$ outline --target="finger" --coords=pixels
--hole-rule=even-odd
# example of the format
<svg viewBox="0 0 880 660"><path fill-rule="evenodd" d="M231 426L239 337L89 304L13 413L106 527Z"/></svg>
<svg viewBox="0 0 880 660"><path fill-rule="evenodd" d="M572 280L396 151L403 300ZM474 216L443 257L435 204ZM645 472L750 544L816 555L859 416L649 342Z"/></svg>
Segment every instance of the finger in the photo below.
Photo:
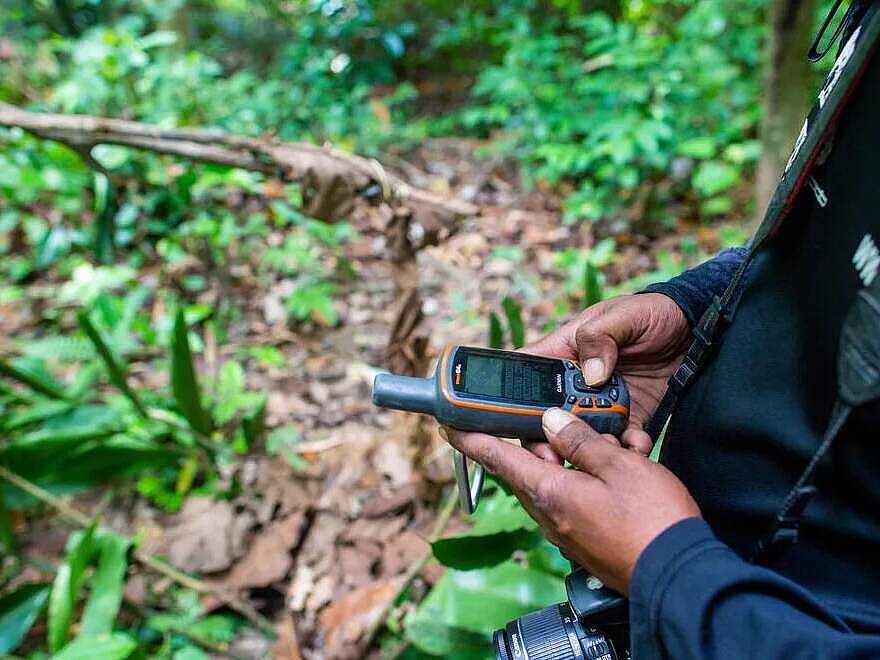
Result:
<svg viewBox="0 0 880 660"><path fill-rule="evenodd" d="M553 450L547 442L530 442L524 441L523 446L539 458L547 462L562 466L563 461Z"/></svg>
<svg viewBox="0 0 880 660"><path fill-rule="evenodd" d="M547 471L555 467L542 460L524 448L486 434L462 432L446 427L441 427L441 431L449 443L468 457L480 464L487 470L507 482L512 488L535 492L539 483L547 476Z"/></svg>
<svg viewBox="0 0 880 660"><path fill-rule="evenodd" d="M573 359L577 357L575 339L575 335L580 321L576 319L561 326L556 330L536 341L522 347L521 351L532 354L565 359Z"/></svg>
<svg viewBox="0 0 880 660"><path fill-rule="evenodd" d="M576 331L575 338L577 353L582 362L582 369L587 383L591 385L600 385L608 380L615 368L618 357L618 346L629 342L633 331L633 323L630 315L617 311L612 307L608 312L589 322L581 324Z"/></svg>
<svg viewBox="0 0 880 660"><path fill-rule="evenodd" d="M631 424L621 435L621 444L625 447L632 449L643 455L648 455L653 447L653 444L649 434L639 426Z"/></svg>
<svg viewBox="0 0 880 660"><path fill-rule="evenodd" d="M616 439L613 443L578 418L559 408L550 408L544 413L542 422L545 434L555 452L581 470L598 477L605 473L611 463L618 458L622 451Z"/></svg>

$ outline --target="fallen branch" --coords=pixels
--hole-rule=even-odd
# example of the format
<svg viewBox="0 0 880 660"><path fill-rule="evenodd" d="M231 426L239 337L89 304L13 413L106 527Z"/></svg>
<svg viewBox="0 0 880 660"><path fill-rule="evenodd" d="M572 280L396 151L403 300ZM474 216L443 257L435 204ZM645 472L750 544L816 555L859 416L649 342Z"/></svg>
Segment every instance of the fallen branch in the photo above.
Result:
<svg viewBox="0 0 880 660"><path fill-rule="evenodd" d="M393 207L408 206L416 216L437 214L450 223L477 213L477 206L455 199L448 199L413 187L384 169L377 161L326 147L230 134L222 131L193 128L167 129L139 122L86 115L69 115L30 112L8 104L0 103L0 126L18 127L36 136L61 142L81 154L89 154L94 146L108 144L135 148L205 162L256 171L303 183L307 214L331 222L347 215L355 198L367 192L373 183L378 186L374 199L386 202Z"/></svg>
<svg viewBox="0 0 880 660"><path fill-rule="evenodd" d="M274 637L275 632L272 622L260 614L256 609L233 594L209 585L202 581L178 570L160 559L136 547L133 553L134 558L143 565L185 587L204 594L209 594L243 616L264 633ZM92 521L88 516L34 483L0 465L0 477L56 510L60 515L74 525L85 528L91 525Z"/></svg>

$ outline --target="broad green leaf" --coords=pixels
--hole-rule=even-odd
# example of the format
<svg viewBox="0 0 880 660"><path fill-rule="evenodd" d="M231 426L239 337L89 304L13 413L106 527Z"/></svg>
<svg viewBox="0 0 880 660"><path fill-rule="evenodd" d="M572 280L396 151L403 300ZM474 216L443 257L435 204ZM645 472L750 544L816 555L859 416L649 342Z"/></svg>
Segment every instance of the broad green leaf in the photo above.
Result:
<svg viewBox="0 0 880 660"><path fill-rule="evenodd" d="M563 556L558 547L543 539L538 545L529 551L526 555L527 566L532 569L559 576L564 578L567 574L571 572L571 563Z"/></svg>
<svg viewBox="0 0 880 660"><path fill-rule="evenodd" d="M459 630L484 635L485 643L489 643L488 634L519 616L565 599L564 581L560 578L523 567L513 562L507 562L491 568L468 571L448 570L413 614L405 620L406 636L417 647L427 652L458 658L455 643L463 640ZM435 634L429 637L419 637L418 633L433 627ZM473 636L464 636L470 649L474 640ZM447 629L448 635L437 634L441 625Z"/></svg>
<svg viewBox="0 0 880 660"><path fill-rule="evenodd" d="M127 557L130 541L115 534L108 533L102 536L98 543L100 550L97 570L93 580L91 592L81 620L78 636L103 634L111 632L121 603L125 576L128 564Z"/></svg>
<svg viewBox="0 0 880 660"><path fill-rule="evenodd" d="M508 325L510 332L511 344L514 349L520 349L525 343L525 330L522 315L522 308L520 304L507 295L502 301L502 307L507 319Z"/></svg>
<svg viewBox="0 0 880 660"><path fill-rule="evenodd" d="M199 387L188 337L188 331L183 310L178 310L174 324L171 345L172 354L171 359L171 380L173 395L180 411L194 430L207 435L212 431L210 419L202 406Z"/></svg>
<svg viewBox="0 0 880 660"><path fill-rule="evenodd" d="M146 409L137 395L127 382L126 367L103 339L86 311L82 310L78 315L79 324L81 328L90 339L105 365L109 379L129 400L142 417L147 417Z"/></svg>
<svg viewBox="0 0 880 660"><path fill-rule="evenodd" d="M405 627L406 635L418 649L432 657L454 658L458 660L490 660L495 657L490 640L486 635L458 628L424 618L414 618Z"/></svg>
<svg viewBox="0 0 880 660"><path fill-rule="evenodd" d="M66 644L76 601L83 579L86 566L91 558L93 550L95 526L94 524L85 531L72 534L68 540L65 560L59 567L52 588L49 600L48 629L48 645L51 652L56 653Z"/></svg>
<svg viewBox="0 0 880 660"><path fill-rule="evenodd" d="M25 409L12 414L8 417L2 425L3 430L8 431L12 431L69 411L73 404L65 401L51 400L37 402Z"/></svg>
<svg viewBox="0 0 880 660"><path fill-rule="evenodd" d="M0 655L12 652L19 646L44 608L50 589L48 585L42 584L25 584L0 598Z"/></svg>
<svg viewBox="0 0 880 660"><path fill-rule="evenodd" d="M439 562L449 567L461 570L470 570L493 566L508 559L517 550L527 550L538 544L543 538L540 532L524 529L516 529L509 531L500 531L484 536L462 536L439 540L432 543L432 553Z"/></svg>
<svg viewBox="0 0 880 660"><path fill-rule="evenodd" d="M67 645L59 652L52 656L50 660L123 660L131 655L137 647L137 641L129 635L124 633L107 634L79 637Z"/></svg>
<svg viewBox="0 0 880 660"><path fill-rule="evenodd" d="M598 270L591 261L586 261L584 265L583 278L583 289L584 295L582 304L585 309L599 302L603 299L603 293Z"/></svg>
<svg viewBox="0 0 880 660"><path fill-rule="evenodd" d="M432 551L436 559L446 566L461 570L468 570L496 565L509 558L515 550L532 548L543 539L536 522L529 516L514 497L500 490L490 497L485 498L474 517L477 523L468 531L456 536L439 540L432 543Z"/></svg>
<svg viewBox="0 0 880 660"><path fill-rule="evenodd" d="M500 349L504 348L504 333L503 328L499 319L495 312L490 312L489 321L489 335L488 344L490 348L496 349Z"/></svg>
<svg viewBox="0 0 880 660"><path fill-rule="evenodd" d="M39 371L32 366L19 361L14 365L3 360L0 360L0 374L17 381L25 385L34 391L54 399L65 399L66 397L59 383L46 374Z"/></svg>

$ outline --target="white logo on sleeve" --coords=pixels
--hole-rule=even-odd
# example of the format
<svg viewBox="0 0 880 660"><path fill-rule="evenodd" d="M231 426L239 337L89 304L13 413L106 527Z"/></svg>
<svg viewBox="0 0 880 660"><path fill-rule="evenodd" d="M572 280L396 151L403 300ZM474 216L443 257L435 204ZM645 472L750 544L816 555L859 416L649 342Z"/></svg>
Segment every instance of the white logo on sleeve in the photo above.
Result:
<svg viewBox="0 0 880 660"><path fill-rule="evenodd" d="M853 256L852 261L864 285L868 286L872 283L876 276L880 267L880 252L874 240L870 234L866 234L863 238Z"/></svg>

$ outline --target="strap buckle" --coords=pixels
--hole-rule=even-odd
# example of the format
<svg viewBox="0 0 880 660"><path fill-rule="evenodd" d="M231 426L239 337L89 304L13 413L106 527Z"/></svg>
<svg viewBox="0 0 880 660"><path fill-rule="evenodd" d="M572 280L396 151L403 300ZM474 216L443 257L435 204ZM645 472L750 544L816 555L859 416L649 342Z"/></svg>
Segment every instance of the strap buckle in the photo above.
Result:
<svg viewBox="0 0 880 660"><path fill-rule="evenodd" d="M722 318L723 306L722 299L716 295L710 305L702 316L692 332L693 339L682 362L670 378L669 386L678 394L684 390L694 377L702 366L719 330L719 322Z"/></svg>

